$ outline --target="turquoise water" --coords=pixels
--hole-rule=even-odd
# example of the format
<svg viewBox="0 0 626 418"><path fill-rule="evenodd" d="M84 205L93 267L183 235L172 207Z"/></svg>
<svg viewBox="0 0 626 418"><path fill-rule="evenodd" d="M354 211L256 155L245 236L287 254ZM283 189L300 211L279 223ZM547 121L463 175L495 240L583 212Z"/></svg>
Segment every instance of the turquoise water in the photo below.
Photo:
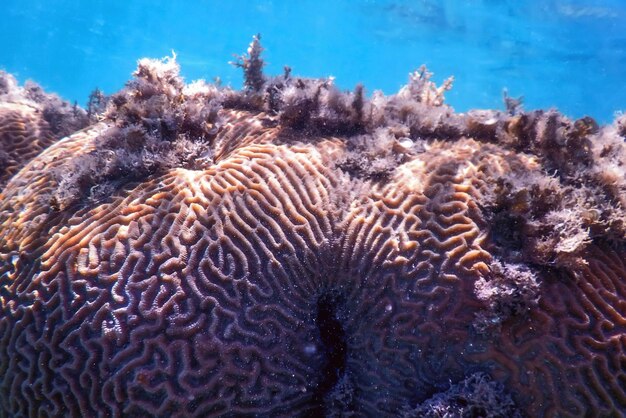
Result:
<svg viewBox="0 0 626 418"><path fill-rule="evenodd" d="M0 68L16 74L21 82L30 78L67 99L85 103L89 92L97 86L109 94L121 88L141 57L162 57L175 51L187 79L220 77L224 83L241 86L241 72L227 63L236 54L244 53L253 33L261 33L269 74L281 73L284 65L292 66L294 74L311 77L335 76L339 87L349 89L362 82L368 92L378 89L391 94L406 82L407 74L425 62L438 82L453 74L456 79L454 88L447 96L449 102L458 112L474 108L501 108L503 87L513 96L524 96L526 109L556 107L571 117L590 115L603 122L612 120L614 113L626 108L626 2L618 0L536 1L477 0L365 1L279 1L205 1L185 2L163 1L136 1L4 0L0 20L0 37L6 41L0 52Z"/></svg>

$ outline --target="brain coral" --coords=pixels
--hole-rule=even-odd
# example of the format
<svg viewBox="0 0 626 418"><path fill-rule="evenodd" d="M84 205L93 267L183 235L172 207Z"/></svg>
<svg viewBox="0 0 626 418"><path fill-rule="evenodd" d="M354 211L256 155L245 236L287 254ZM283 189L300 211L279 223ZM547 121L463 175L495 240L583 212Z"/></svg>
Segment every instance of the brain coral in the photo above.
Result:
<svg viewBox="0 0 626 418"><path fill-rule="evenodd" d="M173 59L140 61L134 79L114 97L96 123L47 147L10 178L0 196L0 416L381 416L434 417L467 416L514 417L617 416L626 411L626 183L623 121L601 129L589 117L573 122L554 111L475 111L459 115L442 102L451 80L436 88L425 68L413 74L399 94L386 97L377 92L367 99L361 86L351 93L340 93L329 79L313 80L284 75L268 79L262 74L261 46L256 38L239 62L246 75L245 89L239 92L199 82L184 84ZM32 141L43 149L45 134L32 133Z"/></svg>

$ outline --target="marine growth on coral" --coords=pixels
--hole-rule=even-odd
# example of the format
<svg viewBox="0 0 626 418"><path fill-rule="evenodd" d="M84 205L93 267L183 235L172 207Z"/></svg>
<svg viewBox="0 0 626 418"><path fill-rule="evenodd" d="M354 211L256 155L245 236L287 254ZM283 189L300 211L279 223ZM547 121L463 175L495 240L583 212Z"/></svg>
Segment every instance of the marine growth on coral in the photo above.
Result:
<svg viewBox="0 0 626 418"><path fill-rule="evenodd" d="M599 127L590 117L572 121L556 111L525 111L508 96L507 109L455 113L443 100L451 79L438 88L425 68L419 69L396 95L339 91L330 79L299 79L288 70L277 78L264 75L258 36L237 63L246 73L242 91L198 81L186 85L174 58L141 61L126 88L108 98L96 93L88 113L30 86L19 87L10 75L0 75L0 417L114 416L119 417L295 416L516 417L620 416L626 409L626 123L623 116L610 126Z"/></svg>

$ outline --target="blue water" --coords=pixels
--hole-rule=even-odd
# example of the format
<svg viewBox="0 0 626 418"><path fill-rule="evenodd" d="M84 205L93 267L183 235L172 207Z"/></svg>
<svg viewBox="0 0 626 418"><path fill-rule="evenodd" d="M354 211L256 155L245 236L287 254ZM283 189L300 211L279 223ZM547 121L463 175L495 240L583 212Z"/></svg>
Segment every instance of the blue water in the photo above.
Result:
<svg viewBox="0 0 626 418"><path fill-rule="evenodd" d="M0 39L5 40L0 52L0 68L16 74L20 81L30 78L67 99L85 103L89 92L97 86L109 94L121 88L141 57L162 57L175 51L187 79L220 77L225 84L241 87L241 72L228 64L234 53L243 53L253 34L261 33L267 64L266 73L279 74L284 65L291 65L294 74L312 77L335 76L339 87L349 89L362 82L370 93L376 88L392 94L407 80L407 73L426 63L438 82L453 74L456 79L454 88L447 96L449 102L458 112L474 108L502 108L502 88L507 88L512 96L524 95L526 109L556 107L571 117L589 115L608 123L616 111L626 110L626 0L485 0L343 1L339 0L293 1L139 1L117 0L82 1L74 0L3 0L0 18Z"/></svg>

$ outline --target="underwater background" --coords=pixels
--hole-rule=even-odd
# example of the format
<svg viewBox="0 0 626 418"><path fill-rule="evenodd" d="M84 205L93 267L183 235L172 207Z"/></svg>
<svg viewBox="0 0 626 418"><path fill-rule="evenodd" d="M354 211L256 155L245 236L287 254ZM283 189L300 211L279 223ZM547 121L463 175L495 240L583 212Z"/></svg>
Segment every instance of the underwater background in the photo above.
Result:
<svg viewBox="0 0 626 418"><path fill-rule="evenodd" d="M0 37L6 41L0 52L0 68L17 76L20 82L33 78L45 89L84 106L90 91L97 87L110 95L122 87L141 57L163 57L175 51L186 80L220 77L224 84L239 88L242 82L242 72L227 63L257 32L263 36L267 74L280 74L284 65L291 66L294 74L309 77L335 76L339 88L350 89L362 82L368 95L378 88L388 94L395 93L407 80L407 74L425 63L439 82L451 75L455 77L454 88L447 94L447 101L458 113L474 108L502 108L502 92L505 87L512 97L523 96L526 110L555 107L572 119L590 115L602 123L609 123L626 104L626 34L626 3L619 0L582 0L508 1L504 0L334 1L325 0L293 2L281 1L149 1L3 0Z"/></svg>

